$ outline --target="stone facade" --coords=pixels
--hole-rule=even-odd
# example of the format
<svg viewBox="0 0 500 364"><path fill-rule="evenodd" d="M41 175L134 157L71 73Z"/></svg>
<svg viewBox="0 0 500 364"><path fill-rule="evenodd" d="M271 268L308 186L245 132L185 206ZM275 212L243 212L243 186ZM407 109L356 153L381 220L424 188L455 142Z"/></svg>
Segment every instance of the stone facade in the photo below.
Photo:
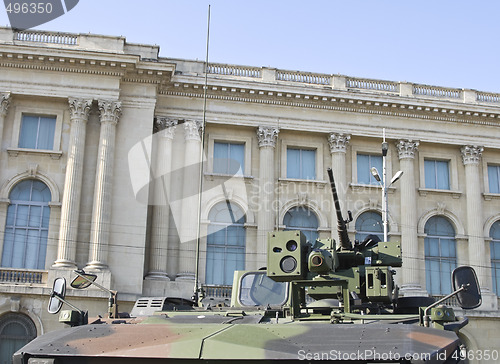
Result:
<svg viewBox="0 0 500 364"><path fill-rule="evenodd" d="M66 35L38 32L16 32L0 27L0 254L6 255L9 206L13 205L11 192L21 181L40 180L50 191L45 266L35 269L1 264L0 316L7 311L27 314L35 323L39 333L58 328L57 319L44 312L53 277L62 275L68 279L76 267L98 272L101 283L118 291L123 311L142 295L191 297L197 276L201 285L213 279L209 275L211 217L221 203L230 203L243 212L244 246L244 269L257 269L265 265L267 232L286 228L287 214L300 207L316 218L315 234L320 237L336 236L336 224L326 168L333 168L343 211L352 210L354 221L348 225L352 241L356 235L356 222L367 212L382 212L381 188L362 179L361 156L380 157L383 127L388 141L387 176L403 170L403 177L389 188L389 239L402 242L404 263L397 276L403 295L426 295L431 292L426 279L426 223L435 216L442 217L452 225L456 265L469 264L476 269L483 292L483 306L467 314L475 323L469 327L470 342L482 348L493 348L494 336L483 342L476 340L486 317L499 321L497 296L492 289L490 229L500 218L500 193L490 191L489 166L500 166L500 95L461 89L223 64L209 64L205 114L204 109L205 65L201 62L158 57L159 47L126 43L125 38L90 35ZM53 118L53 147L48 150L21 146L23 118L41 115ZM106 295L96 290L81 292L69 289L68 296L94 316L106 310ZM214 158L217 148L230 148L234 143L241 151L240 172L222 171ZM312 175L290 174L291 150L313 152ZM444 162L448 171L446 187L430 185L426 163Z"/></svg>

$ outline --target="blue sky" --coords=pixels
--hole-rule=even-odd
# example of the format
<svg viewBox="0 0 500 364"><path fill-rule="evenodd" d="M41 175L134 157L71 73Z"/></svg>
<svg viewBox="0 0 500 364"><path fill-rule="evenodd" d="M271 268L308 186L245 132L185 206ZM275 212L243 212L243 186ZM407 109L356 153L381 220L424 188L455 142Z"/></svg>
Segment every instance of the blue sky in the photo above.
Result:
<svg viewBox="0 0 500 364"><path fill-rule="evenodd" d="M284 69L419 83L433 85L473 89L500 93L500 78L499 69L500 1L424 0L413 1L397 0L377 1L339 0L249 0L80 0L79 4L64 16L42 25L38 29L78 33L91 33L125 36L129 42L161 45L160 56L203 60L205 56L206 28L208 5L211 4L210 61L253 66L269 66ZM8 26L9 22L5 10L0 8L0 24Z"/></svg>

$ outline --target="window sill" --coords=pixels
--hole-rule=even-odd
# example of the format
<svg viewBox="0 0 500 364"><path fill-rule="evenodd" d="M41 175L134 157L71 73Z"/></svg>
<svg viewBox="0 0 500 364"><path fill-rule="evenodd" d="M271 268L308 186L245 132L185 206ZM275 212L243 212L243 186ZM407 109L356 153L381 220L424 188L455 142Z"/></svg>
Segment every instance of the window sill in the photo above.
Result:
<svg viewBox="0 0 500 364"><path fill-rule="evenodd" d="M284 178L279 178L278 181L280 183L299 183L314 184L319 188L324 188L327 184L327 182L326 181L307 179L302 179Z"/></svg>
<svg viewBox="0 0 500 364"><path fill-rule="evenodd" d="M19 154L24 155L43 155L50 156L52 159L56 160L60 159L63 153L62 151L46 150L37 149L19 148L8 148L7 151L10 157L17 157Z"/></svg>
<svg viewBox="0 0 500 364"><path fill-rule="evenodd" d="M222 178L227 179L234 178L238 178L246 180L250 180L254 179L254 177L249 175L237 175L218 173L204 173L205 178L207 178L212 181L213 180L216 178Z"/></svg>
<svg viewBox="0 0 500 364"><path fill-rule="evenodd" d="M444 194L451 195L454 199L458 199L461 197L462 193L461 191L438 189L419 188L418 191L420 195L420 196L424 197L428 194Z"/></svg>
<svg viewBox="0 0 500 364"><path fill-rule="evenodd" d="M483 193L483 196L484 200L488 201L493 200L500 200L500 193Z"/></svg>

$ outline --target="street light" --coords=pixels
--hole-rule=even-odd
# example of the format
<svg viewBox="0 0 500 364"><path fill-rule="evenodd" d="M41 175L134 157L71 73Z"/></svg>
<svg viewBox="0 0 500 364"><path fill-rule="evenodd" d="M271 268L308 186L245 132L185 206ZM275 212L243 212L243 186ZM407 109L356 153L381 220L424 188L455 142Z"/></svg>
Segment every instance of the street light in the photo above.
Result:
<svg viewBox="0 0 500 364"><path fill-rule="evenodd" d="M382 145L383 167L383 177L381 178L376 167L372 167L370 171L372 175L381 186L382 188L382 215L384 234L384 241L387 242L388 240L388 195L387 193L390 186L398 180L400 179L403 174L403 171L398 171L392 178L389 184L387 186L386 179L386 159L388 148L388 144L385 140L385 128L384 130L384 139Z"/></svg>

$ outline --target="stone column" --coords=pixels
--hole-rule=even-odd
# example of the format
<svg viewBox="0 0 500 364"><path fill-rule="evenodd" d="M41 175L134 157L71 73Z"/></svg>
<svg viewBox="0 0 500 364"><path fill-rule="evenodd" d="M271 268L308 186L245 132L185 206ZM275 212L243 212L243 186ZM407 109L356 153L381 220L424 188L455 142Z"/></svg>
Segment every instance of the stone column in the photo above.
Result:
<svg viewBox="0 0 500 364"><path fill-rule="evenodd" d="M400 202L401 208L401 240L403 260L402 269L402 282L401 293L407 296L414 296L425 295L420 283L420 270L424 266L419 256L417 227L418 223L417 210L416 185L414 170L414 161L419 142L411 140L399 140L396 144L400 162L400 169L403 173L402 179L400 183L401 193L401 198Z"/></svg>
<svg viewBox="0 0 500 364"><path fill-rule="evenodd" d="M2 149L3 131L5 122L5 118L8 110L8 108L10 105L10 93L4 93L0 94L0 153Z"/></svg>
<svg viewBox="0 0 500 364"><path fill-rule="evenodd" d="M268 233L274 230L275 226L275 213L274 209L275 191L275 167L274 156L277 138L279 131L276 127L261 127L257 128L257 134L259 150L259 201L257 221L257 247L258 255L256 259L258 263L265 265L267 250L267 239Z"/></svg>
<svg viewBox="0 0 500 364"><path fill-rule="evenodd" d="M77 237L83 173L83 164L85 147L86 127L92 102L92 100L69 98L70 116L71 125L68 150L68 156L66 168L65 180L61 211L61 219L59 231L57 259L54 264L54 268L63 268L61 267L75 268Z"/></svg>
<svg viewBox="0 0 500 364"><path fill-rule="evenodd" d="M153 198L152 227L150 255L149 271L145 279L158 279L169 280L167 273L167 256L169 227L170 209L169 205L172 164L172 142L174 137L177 121L162 117L158 117L155 121L155 125L157 148L155 158L156 159L153 173L155 177L154 185Z"/></svg>
<svg viewBox="0 0 500 364"><path fill-rule="evenodd" d="M107 269L107 258L109 239L109 232L111 220L111 202L114 156L116 128L121 112L121 103L113 101L98 101L101 125L97 161L94 196L91 227L89 258L86 269Z"/></svg>
<svg viewBox="0 0 500 364"><path fill-rule="evenodd" d="M181 209L181 225L179 231L180 242L178 279L185 280L194 280L195 276L196 262L196 249L199 220L199 191L201 180L200 174L202 131L203 125L201 121L187 120L184 123L185 140L183 182Z"/></svg>
<svg viewBox="0 0 500 364"><path fill-rule="evenodd" d="M479 162L484 148L480 146L474 146L468 145L461 148L462 159L465 167L466 186L467 225L467 229L469 253L469 263L476 271L481 289L486 289L489 291L491 284L487 268L490 264L487 258L485 248L485 241L483 233L483 219Z"/></svg>
<svg viewBox="0 0 500 364"><path fill-rule="evenodd" d="M331 162L331 166L335 182L341 208L344 215L346 217L347 203L346 197L347 193L346 160L346 154L347 146L350 140L351 136L346 134L336 133L331 133L328 137L328 141L332 160ZM337 220L332 200L331 217L331 232L332 236L337 236Z"/></svg>

